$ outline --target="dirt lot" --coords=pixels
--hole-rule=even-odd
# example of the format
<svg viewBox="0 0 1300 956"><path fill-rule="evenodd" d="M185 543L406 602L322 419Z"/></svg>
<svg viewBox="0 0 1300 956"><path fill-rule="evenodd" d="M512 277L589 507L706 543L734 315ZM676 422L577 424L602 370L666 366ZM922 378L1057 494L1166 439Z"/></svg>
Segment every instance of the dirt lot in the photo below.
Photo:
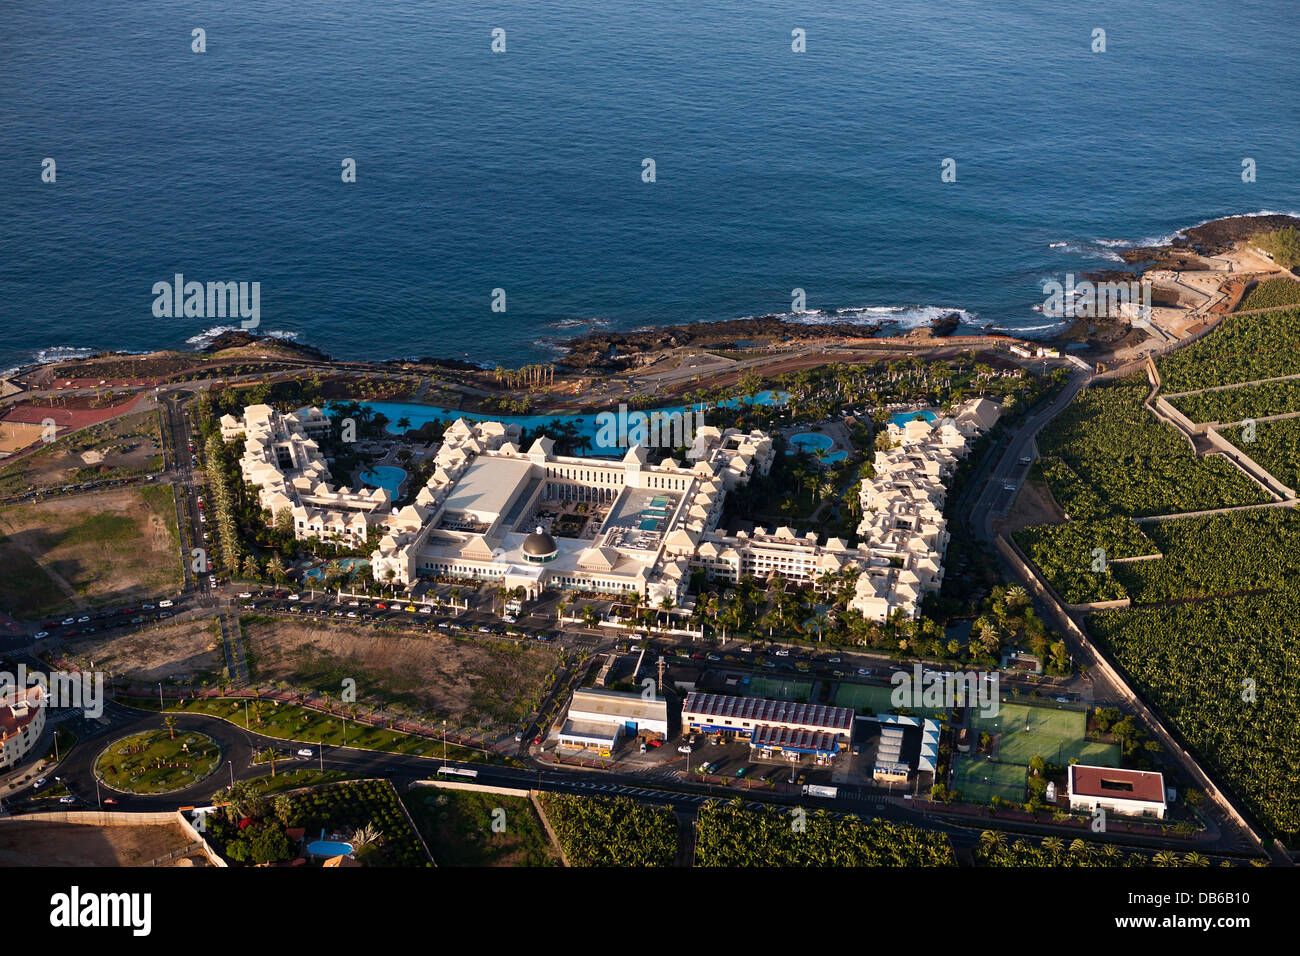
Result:
<svg viewBox="0 0 1300 956"><path fill-rule="evenodd" d="M189 839L178 825L128 826L111 827L14 819L0 823L0 867L34 867L71 866L90 867L141 866L189 843ZM180 865L207 865L206 857L199 853L193 861Z"/></svg>
<svg viewBox="0 0 1300 956"><path fill-rule="evenodd" d="M175 678L199 681L205 674L218 675L224 664L218 623L210 618L157 626L144 631L114 636L93 635L64 643L64 653L68 660L94 662L95 669L149 683Z"/></svg>
<svg viewBox="0 0 1300 956"><path fill-rule="evenodd" d="M1025 481L1013 506L1004 520L998 523L998 530L1008 534L1025 527L1050 523L1060 523L1065 521L1065 515L1044 483L1037 481Z"/></svg>
<svg viewBox="0 0 1300 956"><path fill-rule="evenodd" d="M446 717L462 727L517 725L540 699L557 664L558 652L544 646L450 638L439 635L411 634L252 617L243 619L245 645L251 655L254 679L263 684L282 681L294 688L337 695L345 678L355 679L359 704L401 703L434 718Z"/></svg>
<svg viewBox="0 0 1300 956"><path fill-rule="evenodd" d="M61 438L48 446L22 456L0 467L0 495L10 495L41 488L55 488L69 484L160 471L163 465L158 412L151 411L127 415L86 428ZM0 451L7 450L6 441L21 448L40 440L42 426L0 421Z"/></svg>
<svg viewBox="0 0 1300 956"><path fill-rule="evenodd" d="M35 619L93 605L105 605L174 592L180 587L181 574L174 500L169 485L72 496L0 509L0 582L0 608L19 618Z"/></svg>

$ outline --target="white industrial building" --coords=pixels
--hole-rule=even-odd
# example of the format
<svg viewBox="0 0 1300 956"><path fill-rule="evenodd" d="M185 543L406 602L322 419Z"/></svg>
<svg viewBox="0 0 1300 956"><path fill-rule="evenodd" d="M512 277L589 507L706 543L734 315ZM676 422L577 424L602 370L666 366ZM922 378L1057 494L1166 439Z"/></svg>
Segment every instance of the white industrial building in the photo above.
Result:
<svg viewBox="0 0 1300 956"><path fill-rule="evenodd" d="M592 749L607 757L611 753L622 736L665 739L669 733L667 701L663 697L645 698L639 693L580 688L573 695L563 724L557 734L559 747L574 749Z"/></svg>
<svg viewBox="0 0 1300 956"><path fill-rule="evenodd" d="M1167 809L1163 775L1158 772L1143 771L1073 764L1068 770L1068 793L1071 810L1093 813L1098 809L1119 814L1164 817Z"/></svg>

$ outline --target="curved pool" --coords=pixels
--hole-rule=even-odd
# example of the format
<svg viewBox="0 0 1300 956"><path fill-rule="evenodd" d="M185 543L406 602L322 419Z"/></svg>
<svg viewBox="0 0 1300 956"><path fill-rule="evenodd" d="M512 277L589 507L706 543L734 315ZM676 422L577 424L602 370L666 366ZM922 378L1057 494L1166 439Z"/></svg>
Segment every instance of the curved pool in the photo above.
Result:
<svg viewBox="0 0 1300 956"><path fill-rule="evenodd" d="M897 413L890 417L890 422L899 427L903 427L909 422L914 420L920 418L928 422L934 422L937 417L935 412L928 410L919 410Z"/></svg>
<svg viewBox="0 0 1300 956"><path fill-rule="evenodd" d="M307 846L307 854L314 856L324 856L328 857L343 856L350 856L354 850L351 843L319 840L313 842Z"/></svg>
<svg viewBox="0 0 1300 956"><path fill-rule="evenodd" d="M794 447L787 449L787 454L793 454L797 450L804 451L814 455L821 464L832 464L842 461L847 458L848 452L842 450L831 452L834 442L830 437L819 433L806 432L808 433L797 433L789 437L788 443Z"/></svg>
<svg viewBox="0 0 1300 956"><path fill-rule="evenodd" d="M362 473L359 477L362 482L371 487L379 487L388 491L392 497L396 497L401 484L407 478L407 471L394 466L377 466L373 469Z"/></svg>

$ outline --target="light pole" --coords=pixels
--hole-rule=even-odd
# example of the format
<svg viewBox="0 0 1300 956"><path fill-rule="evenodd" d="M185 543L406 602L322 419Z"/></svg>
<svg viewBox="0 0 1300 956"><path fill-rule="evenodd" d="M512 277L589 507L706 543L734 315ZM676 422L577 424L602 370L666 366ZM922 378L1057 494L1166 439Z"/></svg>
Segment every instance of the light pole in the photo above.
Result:
<svg viewBox="0 0 1300 956"><path fill-rule="evenodd" d="M233 760L228 760L228 765L230 773L231 785L231 790L233 791L235 784L235 780L233 770Z"/></svg>
<svg viewBox="0 0 1300 956"><path fill-rule="evenodd" d="M447 754L446 729L447 723L445 719L442 721L443 731L444 767L447 762Z"/></svg>
<svg viewBox="0 0 1300 956"><path fill-rule="evenodd" d="M162 689L162 685L160 681L158 684L159 691L160 713L164 708Z"/></svg>

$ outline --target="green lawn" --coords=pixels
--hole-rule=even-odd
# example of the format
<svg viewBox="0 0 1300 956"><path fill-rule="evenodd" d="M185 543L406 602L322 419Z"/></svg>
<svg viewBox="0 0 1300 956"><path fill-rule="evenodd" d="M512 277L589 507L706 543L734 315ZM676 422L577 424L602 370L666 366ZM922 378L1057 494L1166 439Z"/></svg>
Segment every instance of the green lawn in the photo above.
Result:
<svg viewBox="0 0 1300 956"><path fill-rule="evenodd" d="M523 797L426 787L410 789L403 799L438 866L557 866L560 860L530 801Z"/></svg>
<svg viewBox="0 0 1300 956"><path fill-rule="evenodd" d="M982 718L977 711L972 712L972 725L975 733L987 732L997 737L995 756L998 762L1015 765L1023 770L1034 756L1041 756L1050 763L1065 765L1074 760L1085 764L1119 767L1120 749L1118 745L1086 741L1086 712L1031 706L1005 702L1000 705L998 716Z"/></svg>
<svg viewBox="0 0 1300 956"><path fill-rule="evenodd" d="M346 720L346 739L343 719L337 715L331 716L292 704L282 703L277 707L271 701L249 701L246 727L244 700L230 698L213 698L184 701L168 701L167 712L207 715L224 718L239 726L265 736L305 743L355 747L391 753L442 758L444 749L441 741L359 724L351 720ZM448 759L462 762L483 761L502 762L498 756L448 743L445 750ZM156 700L122 700L128 705L157 711Z"/></svg>
<svg viewBox="0 0 1300 956"><path fill-rule="evenodd" d="M1018 765L989 760L982 755L960 755L955 758L953 788L959 792L961 801L980 804L989 804L994 796L1017 804L1024 803L1026 798L1027 764Z"/></svg>
<svg viewBox="0 0 1300 956"><path fill-rule="evenodd" d="M207 735L192 731L176 732L173 736L167 729L119 738L107 746L97 759L95 769L105 784L117 790L141 794L157 794L182 789L211 775L220 764L221 747Z"/></svg>

